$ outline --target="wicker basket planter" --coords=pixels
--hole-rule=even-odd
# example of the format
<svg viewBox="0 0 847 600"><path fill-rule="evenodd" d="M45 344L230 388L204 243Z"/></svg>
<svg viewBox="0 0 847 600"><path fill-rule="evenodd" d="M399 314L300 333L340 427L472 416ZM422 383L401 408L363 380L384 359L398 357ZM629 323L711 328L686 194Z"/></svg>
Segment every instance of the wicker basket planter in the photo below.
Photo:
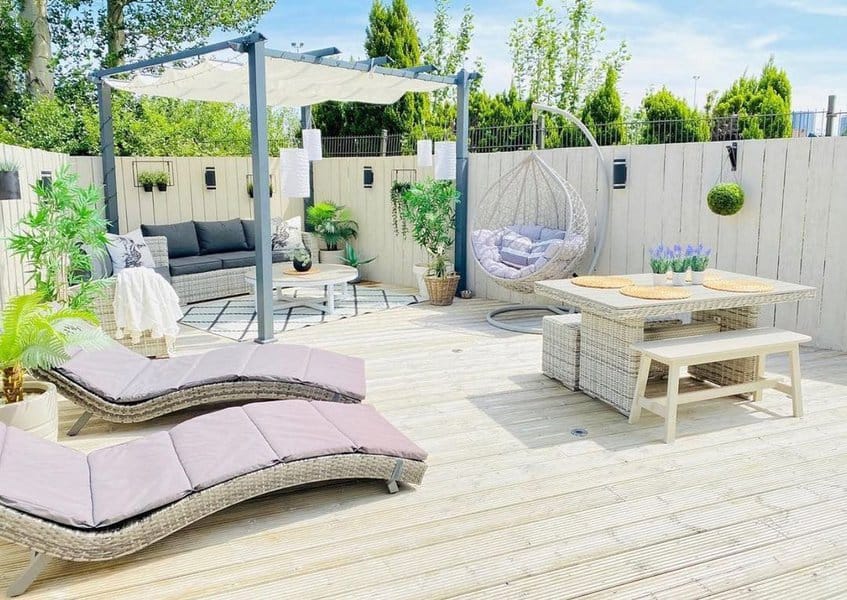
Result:
<svg viewBox="0 0 847 600"><path fill-rule="evenodd" d="M49 440L56 441L58 432L57 391L55 386L51 383L26 378L24 382L24 390L25 396L23 401L10 404L0 405L0 422L23 430Z"/></svg>
<svg viewBox="0 0 847 600"><path fill-rule="evenodd" d="M451 305L456 294L460 278L458 274L452 273L443 277L428 276L424 278L429 295L430 303L436 306L446 306Z"/></svg>

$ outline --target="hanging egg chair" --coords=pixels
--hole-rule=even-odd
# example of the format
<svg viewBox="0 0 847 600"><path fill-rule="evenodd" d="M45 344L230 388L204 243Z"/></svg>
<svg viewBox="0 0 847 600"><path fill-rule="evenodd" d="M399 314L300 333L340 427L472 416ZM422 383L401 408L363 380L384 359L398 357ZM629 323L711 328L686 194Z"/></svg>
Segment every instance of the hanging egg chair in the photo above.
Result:
<svg viewBox="0 0 847 600"><path fill-rule="evenodd" d="M592 229L584 202L576 190L535 152L531 152L517 165L502 176L484 195L473 222L471 236L474 258L481 269L498 284L507 289L528 294L534 292L534 282L574 277L588 252ZM521 311L546 311L558 314L566 312L554 306L520 305L496 309L488 315L487 321L498 328L525 333L540 333L540 327L529 327L495 319L500 314ZM609 178L604 159L594 138L581 121L567 111L535 104L532 108L560 114L575 123L586 136L597 153L608 184ZM604 241L607 209L601 204L597 222L593 256L586 271L593 272Z"/></svg>

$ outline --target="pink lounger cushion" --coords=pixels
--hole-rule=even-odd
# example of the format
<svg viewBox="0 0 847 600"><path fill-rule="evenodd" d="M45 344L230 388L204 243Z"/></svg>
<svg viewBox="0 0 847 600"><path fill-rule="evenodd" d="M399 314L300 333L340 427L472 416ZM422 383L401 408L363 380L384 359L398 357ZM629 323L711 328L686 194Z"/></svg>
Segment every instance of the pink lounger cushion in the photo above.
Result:
<svg viewBox="0 0 847 600"><path fill-rule="evenodd" d="M56 370L77 384L111 402L122 404L129 404L147 401L166 394L207 384L241 381L273 381L310 384L353 399L363 400L366 390L365 367L362 359L301 345L283 344L262 345L256 344L237 344L200 354L160 360L148 359L116 343L103 350L95 351L78 351Z"/></svg>
<svg viewBox="0 0 847 600"><path fill-rule="evenodd" d="M191 494L236 477L281 463L323 456L354 453L375 454L420 461L426 460L426 453L395 428L370 406L294 399L249 404L225 409L193 418L165 432L160 432L123 444L84 453L41 439L0 423L0 503L8 507L64 525L86 529L108 527L169 504Z"/></svg>

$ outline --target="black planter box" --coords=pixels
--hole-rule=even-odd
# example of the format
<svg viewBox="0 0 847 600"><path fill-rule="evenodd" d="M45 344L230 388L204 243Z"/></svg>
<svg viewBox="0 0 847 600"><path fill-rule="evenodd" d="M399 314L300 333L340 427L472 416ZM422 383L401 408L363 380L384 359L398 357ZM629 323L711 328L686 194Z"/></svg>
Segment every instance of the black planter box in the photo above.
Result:
<svg viewBox="0 0 847 600"><path fill-rule="evenodd" d="M17 200L21 198L21 191L19 177L19 173L16 171L12 172L0 172L0 200Z"/></svg>

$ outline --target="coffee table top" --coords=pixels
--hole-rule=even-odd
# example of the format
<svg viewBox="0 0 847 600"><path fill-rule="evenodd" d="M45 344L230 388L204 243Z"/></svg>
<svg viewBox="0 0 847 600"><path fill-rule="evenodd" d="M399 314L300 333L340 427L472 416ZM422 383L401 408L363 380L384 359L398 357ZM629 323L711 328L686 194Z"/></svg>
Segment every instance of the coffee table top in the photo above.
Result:
<svg viewBox="0 0 847 600"><path fill-rule="evenodd" d="M272 278L274 286L288 287L303 286L301 287L321 286L329 284L350 282L358 276L358 272L356 268L345 265L327 264L323 263L315 264L310 272L295 275L285 272L293 270L293 262L273 263L272 272ZM248 283L255 284L256 278L255 271L251 271L244 276Z"/></svg>

